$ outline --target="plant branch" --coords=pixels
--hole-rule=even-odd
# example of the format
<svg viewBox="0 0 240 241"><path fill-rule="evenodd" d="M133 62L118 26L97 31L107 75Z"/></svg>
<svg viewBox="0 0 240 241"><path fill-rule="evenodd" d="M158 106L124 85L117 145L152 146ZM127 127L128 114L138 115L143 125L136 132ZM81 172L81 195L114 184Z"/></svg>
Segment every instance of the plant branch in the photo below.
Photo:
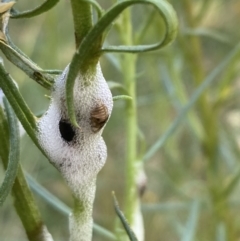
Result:
<svg viewBox="0 0 240 241"><path fill-rule="evenodd" d="M77 50L79 46L82 41L92 27L93 23L92 18L92 9L91 5L87 2L82 0L71 0L72 11L74 24L75 36L75 40L76 48Z"/></svg>
<svg viewBox="0 0 240 241"><path fill-rule="evenodd" d="M29 241L51 241L52 239L45 226L42 221L41 216L34 199L25 179L24 175L22 171L21 167L19 165L16 178L14 183L12 187L12 193L14 197L14 205L17 212L21 220L27 234ZM4 115L2 108L0 108L0 130L2 137L0 143L1 143L0 148L0 156L3 163L5 170L8 166L8 159L9 153L11 157L12 147L9 151L9 138L5 138L9 136L9 129L7 123L7 121ZM16 130L12 129L11 128L10 133ZM11 143L14 140L10 140ZM14 132L10 136L11 137Z"/></svg>

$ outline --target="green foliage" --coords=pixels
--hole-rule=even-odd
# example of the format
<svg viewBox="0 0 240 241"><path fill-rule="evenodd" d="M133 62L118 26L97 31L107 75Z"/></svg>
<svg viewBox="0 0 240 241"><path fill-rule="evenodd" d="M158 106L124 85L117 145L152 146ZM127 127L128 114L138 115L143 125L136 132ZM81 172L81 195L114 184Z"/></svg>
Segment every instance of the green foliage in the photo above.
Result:
<svg viewBox="0 0 240 241"><path fill-rule="evenodd" d="M133 186L135 198L137 191L134 180L136 161L143 161L148 179L147 188L141 199L145 230L145 240L188 240L220 240L237 240L239 236L240 221L237 212L239 205L239 160L240 156L239 145L239 51L238 10L240 6L238 0L224 1L206 1L174 0L170 1L179 18L179 32L174 44L162 50L134 55L121 52L143 52L145 47L165 36L165 15L146 1L140 1L143 6L136 1L121 1L109 10L113 1L99 0L97 5L94 1L85 1L94 5L94 18L105 23L102 30L97 23L88 34L88 39L79 46L71 65L71 69L77 68L96 46L88 44L98 38L101 43L106 35L108 41L99 52L94 50L94 56L98 59L101 54L103 72L116 99L124 99L124 101L115 101L114 111L103 135L108 147L108 163L100 174L95 204L94 219L99 225L94 226L94 240L115 240L113 221L116 217L110 192L115 189L124 214L129 219L128 201L132 196L126 197ZM14 43L44 68L29 64L26 69L24 64L31 60L23 54L21 68L28 76L24 75L12 65L5 61L5 69L0 65L0 84L17 116L30 137L34 140L36 119L33 114L44 113L49 102L44 96L51 87L55 76L58 72L46 71L42 69L62 68L70 62L74 51L72 22L69 2L59 1L59 4L50 11L29 20L10 20L11 25L9 31ZM21 163L38 181L40 185L28 177L29 184L36 194L43 218L56 240L67 240L68 235L66 218L70 211L68 207L72 205L70 195L60 176L47 162L42 154L32 145L32 141L25 134L21 139ZM0 211L0 233L4 240L27 240L22 228L12 231L12 227L21 226L12 209L12 201L8 197ZM33 15L47 3L52 6L58 1L47 1L37 9L38 1L18 1L13 8L36 9L27 13ZM22 51L16 50L15 45L1 41L0 47L15 56L21 55ZM130 137L127 127L129 118L127 110L130 104L135 109L135 117L129 126L133 131ZM69 76L69 107L74 122L74 112L71 105L71 93L74 83L74 71L73 76ZM135 153L131 153L128 143L134 135L136 148ZM130 153L135 159L130 168L124 161ZM6 156L6 147L0 137L0 154ZM15 10L11 12L13 18L22 15ZM106 19L109 14L114 22L110 26ZM134 3L131 9L124 10L125 5L130 5ZM18 82L19 92L15 86L13 79ZM152 2L161 4L161 0ZM117 15L112 9L118 9ZM118 19L114 18L122 12ZM1 138L5 132L0 132ZM45 88L39 87L36 82ZM1 177L5 175L2 170ZM42 186L51 191L46 191ZM116 54L110 51L120 52Z"/></svg>
<svg viewBox="0 0 240 241"><path fill-rule="evenodd" d="M2 205L8 195L11 191L14 182L16 177L18 168L20 151L19 140L19 132L17 119L14 113L6 99L4 99L4 104L7 114L8 121L9 125L10 135L9 135L10 142L9 153L9 158L5 176L4 180L0 188L0 205ZM4 135L5 130L3 130L4 126L3 124L1 129L1 133L3 133L3 138L6 138L6 135ZM7 143L9 140L5 139Z"/></svg>

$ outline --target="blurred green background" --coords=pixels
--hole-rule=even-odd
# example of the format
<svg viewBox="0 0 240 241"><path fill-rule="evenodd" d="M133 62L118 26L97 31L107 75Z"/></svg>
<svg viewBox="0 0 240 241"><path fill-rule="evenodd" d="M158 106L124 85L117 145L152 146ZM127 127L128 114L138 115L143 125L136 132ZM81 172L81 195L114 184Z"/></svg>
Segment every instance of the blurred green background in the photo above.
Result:
<svg viewBox="0 0 240 241"><path fill-rule="evenodd" d="M240 240L240 187L238 181L240 177L240 100L239 96L240 86L239 58L236 58L229 67L222 72L185 118L179 127L152 158L146 161L145 168L148 179L147 188L142 198L146 241L164 241L189 240L209 241ZM172 0L171 2L177 13L179 20L179 33L174 43L166 48L155 52L140 54L137 63L137 86L138 120L139 126L145 137L147 149L151 147L166 131L201 83L227 55L240 40L240 0L191 0ZM29 19L10 20L10 35L15 44L43 69L62 69L69 63L74 52L74 40L72 19L69 1L63 0L55 8L40 16ZM115 103L111 118L104 132L104 138L108 147L108 161L98 177L94 213L94 221L113 232L116 216L114 212L111 191L115 191L121 207L125 188L124 178L125 134L124 101L120 100ZM25 170L31 174L37 181L71 207L72 200L69 190L59 174L40 153L25 134L22 138L21 162ZM48 108L49 100L44 96L50 94L5 59L5 67L19 85L20 91L35 115L42 113ZM0 241L27 241L20 219L14 211L12 197L9 197L0 210ZM163 32L162 20L156 15L151 7L137 6L132 8L133 14L133 28L136 34L150 14L153 20L146 30L142 43L149 43L157 41ZM55 240L62 241L68 240L68 218L54 209L41 198L35 195L44 219ZM122 56L118 54L108 54L101 57L102 70L107 81L122 82L122 75L116 62ZM37 0L18 0L15 7L20 10L30 9L39 4ZM114 25L106 41L114 45L121 42ZM106 9L112 5L113 1L99 0L100 5ZM0 180L4 175L3 168L0 164ZM93 240L103 240L94 233ZM120 94L114 89L113 95ZM203 78L198 78L200 74Z"/></svg>

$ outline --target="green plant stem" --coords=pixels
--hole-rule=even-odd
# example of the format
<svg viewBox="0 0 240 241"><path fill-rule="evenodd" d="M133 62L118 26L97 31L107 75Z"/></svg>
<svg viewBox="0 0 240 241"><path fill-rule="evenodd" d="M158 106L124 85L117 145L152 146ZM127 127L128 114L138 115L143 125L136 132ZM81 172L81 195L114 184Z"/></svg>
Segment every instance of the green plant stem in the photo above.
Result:
<svg viewBox="0 0 240 241"><path fill-rule="evenodd" d="M23 173L21 166L20 165L18 172L17 177L13 186L12 192L14 197L14 205L17 212L22 222L25 229L27 235L30 241L45 241L49 240L46 237L47 231L45 225L44 225L38 208L36 204L33 196L29 188Z"/></svg>
<svg viewBox="0 0 240 241"><path fill-rule="evenodd" d="M71 0L72 11L74 24L75 36L76 50L80 44L89 31L92 27L93 24L92 19L92 8L90 4L82 0Z"/></svg>
<svg viewBox="0 0 240 241"><path fill-rule="evenodd" d="M88 180L88 184L79 185L78 189L78 193L73 193L74 199L74 204L73 211L69 218L70 236L70 241L91 241L92 239L93 220L92 218L93 204L95 196L96 184L96 180L94 179L92 180Z"/></svg>
<svg viewBox="0 0 240 241"><path fill-rule="evenodd" d="M133 98L131 101L126 101L125 115L126 123L126 130L127 134L126 139L126 182L125 205L125 212L126 218L131 226L133 222L133 218L137 196L136 186L135 181L136 170L135 169L137 158L137 119L136 96L135 81L136 77L135 74L136 62L137 58L136 55L128 54L124 54L121 63L122 67L122 71L124 79L125 87L128 91L129 95ZM133 41L131 21L131 13L129 9L126 9L122 16L121 33L122 40L125 45L132 45Z"/></svg>
<svg viewBox="0 0 240 241"><path fill-rule="evenodd" d="M11 191L13 185L16 178L17 173L19 164L20 154L20 137L19 130L18 121L10 105L6 99L4 98L3 100L6 113L7 113L9 128L8 127L10 137L9 140L9 148L8 163L5 174L5 177L2 184L0 188L0 205L2 205L8 195Z"/></svg>
<svg viewBox="0 0 240 241"><path fill-rule="evenodd" d="M25 179L24 175L22 171L21 166L19 166L16 178L12 188L12 194L14 197L14 205L17 212L21 220L27 234L29 241L47 241L46 235L48 234L47 230L42 221L41 216L34 199ZM1 138L1 145L0 149L1 149L0 153L4 168L6 169L8 165L9 145L9 138ZM0 128L2 137L7 137L9 136L6 118L5 117L1 108L0 109ZM50 240L52 239L47 239Z"/></svg>

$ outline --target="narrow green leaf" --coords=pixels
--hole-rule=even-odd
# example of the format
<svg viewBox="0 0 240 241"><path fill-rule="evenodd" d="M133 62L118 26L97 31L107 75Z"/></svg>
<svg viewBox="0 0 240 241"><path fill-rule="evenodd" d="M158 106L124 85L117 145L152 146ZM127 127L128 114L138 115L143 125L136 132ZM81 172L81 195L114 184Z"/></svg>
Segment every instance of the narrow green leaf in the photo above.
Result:
<svg viewBox="0 0 240 241"><path fill-rule="evenodd" d="M63 71L61 70L56 70L58 69L54 70L41 70L41 73L46 73L54 75L58 75L62 74Z"/></svg>
<svg viewBox="0 0 240 241"><path fill-rule="evenodd" d="M23 71L31 78L36 81L36 82L42 86L47 89L51 89L54 79L52 76L42 73L43 72L41 68L40 68L35 64L23 55L19 53L9 45L2 41L0 41L0 48L8 60L11 62Z"/></svg>
<svg viewBox="0 0 240 241"><path fill-rule="evenodd" d="M119 60L114 54L115 53L106 53L104 56L116 69L117 70L120 72L121 72L121 66ZM106 44L106 41L105 42Z"/></svg>
<svg viewBox="0 0 240 241"><path fill-rule="evenodd" d="M137 4L149 4L154 6L161 16L162 16L166 26L166 32L164 37L162 41L156 44L151 45L135 46L129 46L107 47L101 50L104 52L128 52L135 53L144 52L152 50L158 49L172 42L176 36L178 24L176 14L172 7L168 2L164 1L160 2L156 0L144 0L132 1L126 0L128 1L123 1L116 4L105 13L99 20L96 24L88 33L82 41L77 51L74 55L70 64L66 84L66 99L68 114L71 122L74 126L78 126L76 119L73 102L73 89L75 80L80 69L87 69L93 66L90 66L90 63L96 62L98 60L100 53L98 53L100 46L97 40L101 39L104 32L110 25L119 15L123 10L132 5Z"/></svg>
<svg viewBox="0 0 240 241"><path fill-rule="evenodd" d="M141 206L143 211L150 213L163 212L171 213L172 212L185 211L189 210L190 203L188 202L168 202L166 203L147 204L144 204Z"/></svg>
<svg viewBox="0 0 240 241"><path fill-rule="evenodd" d="M7 119L5 115L4 111L0 103L0 131L1 135L0 142L0 156L3 162L3 163L7 163L9 150L9 132ZM0 101L1 103L1 98ZM1 89L0 91L1 93ZM7 167L7 164L6 165Z"/></svg>
<svg viewBox="0 0 240 241"><path fill-rule="evenodd" d="M199 215L199 208L200 206L198 201L194 201L191 208L189 216L185 229L185 231L182 236L181 241L192 241L196 240L194 238L196 231L197 224Z"/></svg>
<svg viewBox="0 0 240 241"><path fill-rule="evenodd" d="M21 112L23 112L26 117L27 120L28 118L29 123L31 126L31 128L36 129L36 121L34 116L30 109L28 107L20 93L14 81L10 76L5 70L2 64L0 64L0 86L11 105L14 101L15 102L17 103L12 105L17 105L20 107L21 107ZM15 113L17 112L15 109Z"/></svg>
<svg viewBox="0 0 240 241"><path fill-rule="evenodd" d="M183 33L187 35L200 36L212 38L214 40L224 43L228 44L232 44L230 39L229 36L225 35L221 32L217 31L213 29L203 28L197 28L195 29L186 29Z"/></svg>
<svg viewBox="0 0 240 241"><path fill-rule="evenodd" d="M114 192L112 192L112 194L114 202L114 207L117 214L128 236L131 241L137 241L136 235L134 233L130 227L124 215L121 210L120 211L119 205Z"/></svg>
<svg viewBox="0 0 240 241"><path fill-rule="evenodd" d="M120 100L132 100L132 97L127 95L118 95L113 97L113 101Z"/></svg>
<svg viewBox="0 0 240 241"><path fill-rule="evenodd" d="M9 124L10 138L10 142L9 157L8 164L3 182L1 187L0 188L0 205L2 205L8 195L11 191L14 182L16 177L18 168L20 151L20 138L19 134L18 121L11 107L7 101L8 100L4 99L4 104L7 115L8 122Z"/></svg>
<svg viewBox="0 0 240 241"><path fill-rule="evenodd" d="M236 173L232 175L229 182L228 181L228 185L224 188L223 187L222 196L225 200L230 194L231 194L236 187L239 182L240 178L240 168Z"/></svg>
<svg viewBox="0 0 240 241"><path fill-rule="evenodd" d="M38 143L38 141L36 137L36 129L37 131L36 123L36 119L29 108L28 107L17 88L16 85L13 80L10 76L4 69L4 68L1 63L0 66L0 87L4 93L12 107L16 115L29 136L30 136L33 141L44 154Z"/></svg>
<svg viewBox="0 0 240 241"><path fill-rule="evenodd" d="M111 46L105 47L101 50L104 52L122 52L137 53L151 51L161 48L169 44L175 39L177 31L178 23L176 14L174 10L170 4L166 1L148 0L140 0L136 1L124 1L117 4L104 15L103 18L106 18L102 22L106 24L107 20L112 22L123 10L128 7L135 4L144 4L152 5L159 14L163 19L165 24L165 28L166 30L164 38L159 43L147 45L129 46Z"/></svg>
<svg viewBox="0 0 240 241"><path fill-rule="evenodd" d="M93 232L106 239L103 240L107 239L106 238L110 240L117 241L117 239L115 235L111 232L99 225L95 223L93 225Z"/></svg>
<svg viewBox="0 0 240 241"><path fill-rule="evenodd" d="M114 89L118 89L127 94L128 92L126 88L121 84L113 81L107 81L108 87L112 90Z"/></svg>
<svg viewBox="0 0 240 241"><path fill-rule="evenodd" d="M63 214L67 216L71 213L71 208L69 207L58 198L51 193L41 185L30 175L26 173L27 180L29 184L29 185L34 192L42 198L50 205L54 208L59 211ZM116 240L116 238L114 234L102 227L95 223L94 222L93 231L95 232L103 237L108 239L111 240Z"/></svg>
<svg viewBox="0 0 240 241"><path fill-rule="evenodd" d="M42 4L35 8L31 10L28 10L23 12L19 12L15 10L13 11L11 11L11 18L16 18L14 19L21 18L29 18L34 17L43 13L49 10L55 6L59 1L60 0L46 0L46 1L42 3Z"/></svg>
<svg viewBox="0 0 240 241"><path fill-rule="evenodd" d="M226 57L207 77L197 89L192 96L189 101L182 109L178 116L172 123L165 133L153 144L147 152L144 157L144 161L146 161L150 159L164 144L173 134L177 129L185 118L188 112L194 105L205 90L213 83L217 76L229 66L239 54L240 52L240 44L238 44Z"/></svg>
<svg viewBox="0 0 240 241"><path fill-rule="evenodd" d="M28 183L30 187L35 193L41 197L49 204L55 209L59 211L63 214L68 216L71 212L71 210L68 206L55 196L46 189L35 180L32 176L25 172L25 175Z"/></svg>
<svg viewBox="0 0 240 241"><path fill-rule="evenodd" d="M218 224L216 230L216 241L227 241L226 227L225 223L222 222Z"/></svg>

